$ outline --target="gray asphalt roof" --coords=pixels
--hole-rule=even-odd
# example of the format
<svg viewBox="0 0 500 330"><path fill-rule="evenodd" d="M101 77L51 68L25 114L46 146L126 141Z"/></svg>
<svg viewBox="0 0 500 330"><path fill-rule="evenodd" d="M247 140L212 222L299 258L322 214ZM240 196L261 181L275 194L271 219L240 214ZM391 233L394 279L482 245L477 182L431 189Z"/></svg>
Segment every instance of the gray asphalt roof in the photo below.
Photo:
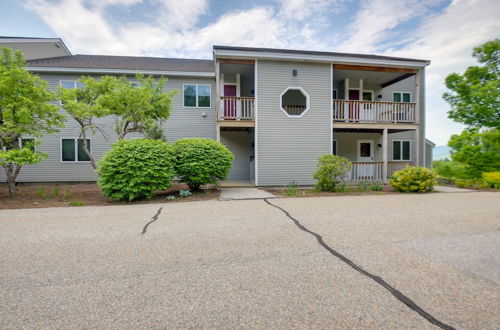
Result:
<svg viewBox="0 0 500 330"><path fill-rule="evenodd" d="M212 60L190 59L169 58L147 57L119 56L89 55L74 55L72 56L56 57L52 58L31 60L26 62L28 67L53 67L76 68L103 69L149 70L156 71L170 71L193 72L214 72L214 65Z"/></svg>
<svg viewBox="0 0 500 330"><path fill-rule="evenodd" d="M269 52L273 53L294 54L314 55L327 56L352 57L372 59L394 60L399 61L409 61L426 62L430 62L427 60L387 56L364 54L347 53L333 52L315 51L299 50L288 49L266 48L243 47L227 46L222 46L214 45L213 48L223 50L245 51L256 52Z"/></svg>

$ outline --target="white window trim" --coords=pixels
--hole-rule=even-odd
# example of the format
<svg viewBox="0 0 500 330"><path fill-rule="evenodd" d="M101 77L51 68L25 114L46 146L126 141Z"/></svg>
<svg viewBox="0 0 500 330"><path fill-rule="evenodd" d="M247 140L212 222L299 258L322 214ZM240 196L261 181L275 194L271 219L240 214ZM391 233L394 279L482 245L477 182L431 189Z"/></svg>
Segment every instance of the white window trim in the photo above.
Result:
<svg viewBox="0 0 500 330"><path fill-rule="evenodd" d="M185 83L184 85L183 83L182 99L183 107L186 108L191 108L208 109L212 107L212 101L211 103L212 97L211 84L207 84ZM186 106L184 102L185 102L184 94L185 90L185 86L196 86L196 106ZM209 88L209 94L210 98L209 99L210 103L208 107L198 105L198 87L200 86L208 86Z"/></svg>
<svg viewBox="0 0 500 330"><path fill-rule="evenodd" d="M402 140L398 139L396 140L392 140L392 161L407 162L411 162L413 159L413 151L412 140L404 139ZM400 159L394 159L394 142L398 142L399 140L400 144L400 154L402 159L403 157L403 142L409 142L410 149L409 152L410 157L408 160Z"/></svg>
<svg viewBox="0 0 500 330"><path fill-rule="evenodd" d="M76 163L90 163L90 159L89 161L79 161L78 158L78 148L77 141L80 139L84 139L80 137L74 138L76 137L60 137L60 162L64 164L65 163L73 164ZM73 161L64 161L63 158L62 151L63 153L62 141L68 139L72 139L74 140L75 152L75 160ZM87 137L88 140L90 140L91 147L90 150L92 153L93 146L93 142L91 137Z"/></svg>
<svg viewBox="0 0 500 330"><path fill-rule="evenodd" d="M395 103L413 103L413 96L411 92L401 91L393 91L392 94L392 102L394 102L394 94L400 94L400 97L401 101ZM410 102L403 102L403 94L409 94L410 96Z"/></svg>
<svg viewBox="0 0 500 330"><path fill-rule="evenodd" d="M302 87L298 87L288 86L280 95L279 102L280 100L280 108L283 112L288 118L299 118L303 117L306 112L310 109L310 99L309 95ZM282 99L283 95L289 90L299 90L306 98L306 107L304 111L299 115L289 115L283 108Z"/></svg>

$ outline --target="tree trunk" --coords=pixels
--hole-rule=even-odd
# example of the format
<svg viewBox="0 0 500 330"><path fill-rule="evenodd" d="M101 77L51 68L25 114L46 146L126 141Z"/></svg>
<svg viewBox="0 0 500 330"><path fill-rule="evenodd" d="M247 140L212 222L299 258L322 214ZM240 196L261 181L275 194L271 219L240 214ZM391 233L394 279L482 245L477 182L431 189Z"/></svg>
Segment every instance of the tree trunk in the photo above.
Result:
<svg viewBox="0 0 500 330"><path fill-rule="evenodd" d="M6 175L6 181L10 198L12 198L16 196L16 189L15 185L16 179L20 171L21 167L19 165L14 167L14 165L12 164L6 164L8 165L4 165L4 167Z"/></svg>
<svg viewBox="0 0 500 330"><path fill-rule="evenodd" d="M88 147L87 139L86 134L86 132L83 128L81 131L81 135L83 142L83 148L85 152L88 156L92 167L96 170L97 169L97 165L93 156Z"/></svg>

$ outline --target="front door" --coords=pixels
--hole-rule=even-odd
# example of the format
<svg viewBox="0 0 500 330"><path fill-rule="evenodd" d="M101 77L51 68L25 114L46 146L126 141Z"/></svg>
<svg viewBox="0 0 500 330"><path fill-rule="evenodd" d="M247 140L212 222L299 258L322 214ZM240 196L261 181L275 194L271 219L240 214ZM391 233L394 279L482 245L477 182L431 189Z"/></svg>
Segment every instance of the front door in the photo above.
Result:
<svg viewBox="0 0 500 330"><path fill-rule="evenodd" d="M237 114L236 113L236 100L234 99L225 99L224 102L224 117L227 119L236 119ZM227 97L236 97L236 86L234 85L224 85L224 96Z"/></svg>
<svg viewBox="0 0 500 330"><path fill-rule="evenodd" d="M371 164L374 159L374 149L373 151L374 141L372 140L357 140L357 159L359 163L356 165L357 169L356 172L356 176L358 180L372 180L375 172L375 164Z"/></svg>
<svg viewBox="0 0 500 330"><path fill-rule="evenodd" d="M357 143L357 160L360 162L372 162L374 159L373 151L373 147L374 141L372 140L358 140Z"/></svg>
<svg viewBox="0 0 500 330"><path fill-rule="evenodd" d="M372 107L372 103L364 103L363 104L360 110L360 121L374 121L375 119L374 112ZM364 91L363 94L363 101L373 101L373 92L371 91Z"/></svg>
<svg viewBox="0 0 500 330"><path fill-rule="evenodd" d="M360 112L359 111L359 103L355 102L350 102L349 105L349 117L350 121L358 121ZM350 89L349 92L349 100L351 100L355 101L359 100L359 96L360 90Z"/></svg>

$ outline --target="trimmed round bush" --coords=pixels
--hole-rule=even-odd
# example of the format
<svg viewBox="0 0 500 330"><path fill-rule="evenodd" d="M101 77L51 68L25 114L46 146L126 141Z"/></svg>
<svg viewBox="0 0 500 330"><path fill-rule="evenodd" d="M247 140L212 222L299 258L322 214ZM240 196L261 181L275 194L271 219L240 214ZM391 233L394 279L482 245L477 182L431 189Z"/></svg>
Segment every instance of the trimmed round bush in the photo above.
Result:
<svg viewBox="0 0 500 330"><path fill-rule="evenodd" d="M338 184L343 182L343 179L347 173L351 170L352 164L349 160L343 157L338 156L330 154L326 154L318 158L319 160L316 172L313 174L313 178L317 180L315 188L320 191L332 192L336 191Z"/></svg>
<svg viewBox="0 0 500 330"><path fill-rule="evenodd" d="M192 191L198 190L201 185L211 184L215 184L220 180L226 179L232 166L233 154L223 145L217 141L200 138L185 138L176 141L173 145L176 158L175 165L176 174L180 177L181 181L187 184Z"/></svg>
<svg viewBox="0 0 500 330"><path fill-rule="evenodd" d="M99 177L98 183L104 196L108 197L114 200L129 201L139 198L151 198L156 191L165 189L171 186L174 175L174 157L172 147L166 142L160 140L140 139L122 140L112 145L112 149L107 152L99 163L99 167L98 171Z"/></svg>
<svg viewBox="0 0 500 330"><path fill-rule="evenodd" d="M404 192L425 192L432 191L434 187L437 183L437 175L431 170L424 167L408 166L401 170L394 172L389 181L390 184L395 191Z"/></svg>

